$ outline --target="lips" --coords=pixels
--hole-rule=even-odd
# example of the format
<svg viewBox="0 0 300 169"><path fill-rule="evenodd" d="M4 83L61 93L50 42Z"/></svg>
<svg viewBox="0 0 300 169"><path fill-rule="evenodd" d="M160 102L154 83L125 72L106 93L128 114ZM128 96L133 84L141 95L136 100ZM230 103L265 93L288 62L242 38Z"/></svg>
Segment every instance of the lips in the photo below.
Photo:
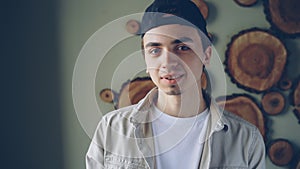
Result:
<svg viewBox="0 0 300 169"><path fill-rule="evenodd" d="M164 75L166 76L162 76L160 79L165 83L169 84L173 84L178 83L178 81L184 76L182 75Z"/></svg>
<svg viewBox="0 0 300 169"><path fill-rule="evenodd" d="M171 79L176 79L180 77L181 77L181 75L173 76L168 75L166 76L161 77L162 79L173 80Z"/></svg>

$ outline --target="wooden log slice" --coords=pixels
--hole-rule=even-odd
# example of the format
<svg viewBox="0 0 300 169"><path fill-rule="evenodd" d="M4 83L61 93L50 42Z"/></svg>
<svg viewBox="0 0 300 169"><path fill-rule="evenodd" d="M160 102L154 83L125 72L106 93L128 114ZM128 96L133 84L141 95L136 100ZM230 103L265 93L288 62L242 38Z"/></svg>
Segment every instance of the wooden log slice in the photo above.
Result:
<svg viewBox="0 0 300 169"><path fill-rule="evenodd" d="M232 39L228 46L226 53L226 58L225 63L226 67L226 71L230 76L232 81L240 87L245 89L251 92L255 92L259 93L271 88L275 84L279 81L284 69L286 62L287 56L287 52L285 47L283 43L277 38L271 34L264 30L256 28L245 30L232 37Z"/></svg>
<svg viewBox="0 0 300 169"><path fill-rule="evenodd" d="M129 20L126 24L126 29L128 33L135 35L139 34L140 30L140 25L139 21L135 20L131 19L133 20Z"/></svg>
<svg viewBox="0 0 300 169"><path fill-rule="evenodd" d="M112 103L114 99L114 92L110 89L104 89L102 90L101 90L100 94L99 94L101 99L105 102L110 103Z"/></svg>
<svg viewBox="0 0 300 169"><path fill-rule="evenodd" d="M298 121L300 125L300 78L299 76L298 80L297 80L292 93L292 98L293 102L292 104L294 107L294 111L293 109L294 114L298 120Z"/></svg>
<svg viewBox="0 0 300 169"><path fill-rule="evenodd" d="M209 82L207 76L208 78L208 72L205 70L204 70L201 76L201 85L202 89L205 89L203 90L210 88Z"/></svg>
<svg viewBox="0 0 300 169"><path fill-rule="evenodd" d="M296 84L295 88L293 92L293 105L294 105L296 110L300 112L300 80L298 80Z"/></svg>
<svg viewBox="0 0 300 169"><path fill-rule="evenodd" d="M192 0L192 2L194 2L199 9L204 19L207 19L208 15L208 7L206 3L204 2L206 1L200 0Z"/></svg>
<svg viewBox="0 0 300 169"><path fill-rule="evenodd" d="M270 145L268 149L268 155L270 158L270 159L274 164L279 166L283 166L287 165L291 162L294 155L294 153L293 148L291 144L288 140L282 139L278 139L274 141L270 144Z"/></svg>
<svg viewBox="0 0 300 169"><path fill-rule="evenodd" d="M233 0L239 5L245 7L249 7L255 5L257 2L257 0Z"/></svg>
<svg viewBox="0 0 300 169"><path fill-rule="evenodd" d="M285 76L281 78L279 82L278 87L283 90L289 90L292 86L292 81L287 77Z"/></svg>
<svg viewBox="0 0 300 169"><path fill-rule="evenodd" d="M300 17L299 13L300 5L300 1L298 0L265 0L264 3L265 12L267 19L275 30L279 33L281 33L292 37L299 36L300 34Z"/></svg>
<svg viewBox="0 0 300 169"><path fill-rule="evenodd" d="M233 95L231 96L227 96L226 99L227 100L220 98L217 99L217 103L226 110L239 116L251 123L255 125L259 130L263 137L266 139L266 135L265 126L264 122L265 122L262 112L254 101L254 99L248 95Z"/></svg>
<svg viewBox="0 0 300 169"><path fill-rule="evenodd" d="M138 103L141 99L145 97L148 92L155 87L155 85L150 78L146 77L147 78L137 78L131 81L124 83L121 90L120 90L118 102L116 107L119 108L131 105Z"/></svg>
<svg viewBox="0 0 300 169"><path fill-rule="evenodd" d="M263 109L267 114L272 115L276 115L282 112L285 106L285 100L284 96L280 93L275 91L271 92L269 92L263 95L262 101L262 105Z"/></svg>

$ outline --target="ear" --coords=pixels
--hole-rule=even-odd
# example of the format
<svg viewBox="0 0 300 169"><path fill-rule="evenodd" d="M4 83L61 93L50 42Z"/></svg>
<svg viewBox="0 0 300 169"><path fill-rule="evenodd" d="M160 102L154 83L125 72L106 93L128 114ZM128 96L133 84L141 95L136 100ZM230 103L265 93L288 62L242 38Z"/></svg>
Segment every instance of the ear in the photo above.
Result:
<svg viewBox="0 0 300 169"><path fill-rule="evenodd" d="M212 48L213 47L209 46L205 49L204 54L203 64L206 66L209 65L212 53Z"/></svg>

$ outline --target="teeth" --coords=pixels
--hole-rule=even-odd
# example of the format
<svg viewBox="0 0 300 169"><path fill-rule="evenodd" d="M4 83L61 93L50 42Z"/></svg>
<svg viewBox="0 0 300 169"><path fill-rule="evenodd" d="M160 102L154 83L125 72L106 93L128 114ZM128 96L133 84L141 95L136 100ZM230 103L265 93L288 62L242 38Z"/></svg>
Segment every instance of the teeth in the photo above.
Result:
<svg viewBox="0 0 300 169"><path fill-rule="evenodd" d="M170 77L164 77L165 79L170 80L176 79L180 77L179 74L178 76Z"/></svg>

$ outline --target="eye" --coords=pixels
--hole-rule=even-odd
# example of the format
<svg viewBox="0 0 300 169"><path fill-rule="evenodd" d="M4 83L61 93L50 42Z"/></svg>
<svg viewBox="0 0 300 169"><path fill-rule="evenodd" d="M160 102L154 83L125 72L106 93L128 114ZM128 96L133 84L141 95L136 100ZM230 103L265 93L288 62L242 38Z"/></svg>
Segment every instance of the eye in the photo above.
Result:
<svg viewBox="0 0 300 169"><path fill-rule="evenodd" d="M161 51L161 49L159 48L153 48L151 49L147 52L151 55L158 55Z"/></svg>
<svg viewBox="0 0 300 169"><path fill-rule="evenodd" d="M180 45L182 46L178 46L177 49L177 50L182 51L187 51L191 49L189 47L185 45Z"/></svg>

